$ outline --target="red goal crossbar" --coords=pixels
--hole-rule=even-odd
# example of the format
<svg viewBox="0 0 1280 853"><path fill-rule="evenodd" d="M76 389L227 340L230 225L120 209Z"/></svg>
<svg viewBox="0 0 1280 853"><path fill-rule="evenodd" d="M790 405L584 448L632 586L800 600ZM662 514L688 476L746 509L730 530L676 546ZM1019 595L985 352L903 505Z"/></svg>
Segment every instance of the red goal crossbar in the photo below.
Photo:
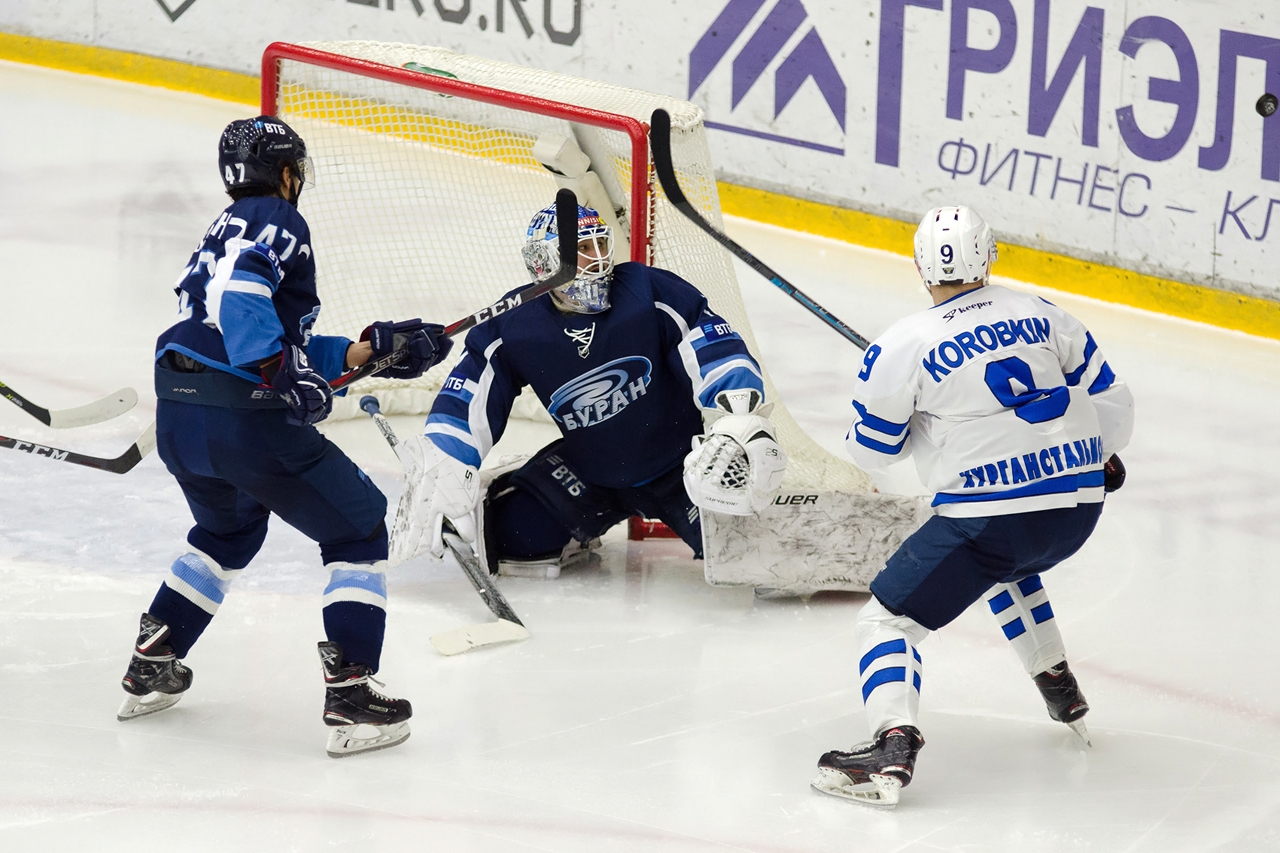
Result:
<svg viewBox="0 0 1280 853"><path fill-rule="evenodd" d="M261 106L263 115L275 115L278 107L280 61L289 60L351 73L439 93L543 115L562 120L595 126L625 133L631 142L631 260L650 264L649 245L652 211L650 204L652 185L648 144L648 124L628 116L600 111L465 82L457 79L432 75L283 42L274 42L265 49L262 57Z"/></svg>

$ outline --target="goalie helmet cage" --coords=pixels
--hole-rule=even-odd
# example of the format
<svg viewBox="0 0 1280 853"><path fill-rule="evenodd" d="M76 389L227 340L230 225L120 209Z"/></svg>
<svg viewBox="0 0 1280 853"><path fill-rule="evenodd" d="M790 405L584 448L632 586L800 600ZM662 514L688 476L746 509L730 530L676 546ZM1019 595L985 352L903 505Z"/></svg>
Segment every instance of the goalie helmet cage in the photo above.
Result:
<svg viewBox="0 0 1280 853"><path fill-rule="evenodd" d="M646 121L657 106L671 113L674 168L692 204L718 228L723 224L701 109L687 101L418 45L358 41L269 45L262 58L262 112L287 121L305 139L316 177L299 201L316 246L319 291L324 305L315 331L354 338L374 319L418 317L437 322L464 315L528 280L520 252L529 218L553 199L559 182L584 195L584 185L553 173L533 155L538 139L569 140L591 159L587 180L600 179L589 199L608 206L630 241L630 259L669 269L693 283L758 353L729 256L668 203L651 173ZM863 471L825 451L794 422L765 371L767 397L777 403L772 416L790 460L783 490L869 492L873 483ZM361 387L378 393L386 412L423 413L460 354L460 345L450 359L411 384L374 379Z"/></svg>

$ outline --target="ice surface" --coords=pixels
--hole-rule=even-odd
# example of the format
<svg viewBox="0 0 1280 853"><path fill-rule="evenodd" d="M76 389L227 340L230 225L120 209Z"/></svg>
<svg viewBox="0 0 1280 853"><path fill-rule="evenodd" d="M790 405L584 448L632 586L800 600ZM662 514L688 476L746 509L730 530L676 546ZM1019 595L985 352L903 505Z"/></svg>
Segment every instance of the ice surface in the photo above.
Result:
<svg viewBox="0 0 1280 853"><path fill-rule="evenodd" d="M1280 849L1280 649L1277 475L1280 471L1280 344L1061 294L1048 297L1083 318L1139 402L1127 487L1111 498L1094 540L1046 579L1073 663L1090 701L1094 749L1082 753L1067 727L1051 722L991 616L979 605L927 642L921 724L928 742L900 808L887 815L809 792L817 755L867 736L857 693L853 624L864 597L828 594L806 602L754 602L749 590L708 588L681 543L632 544L612 533L596 566L548 581L503 578L502 589L533 634L530 641L445 659L430 650L428 634L491 618L456 567L417 561L393 569L384 674L390 691L414 701L413 738L392 751L335 762L325 757L317 642L323 573L315 546L280 523L189 659L196 684L174 711L123 725L113 717L136 623L191 525L179 492L154 454L123 478L0 450L0 655L8 733L0 763L0 850L319 850L371 843L382 849L469 851L1179 851ZM117 455L143 431L154 409L149 363L153 339L173 314L172 282L223 200L213 157L220 127L249 108L113 82L0 63L0 378L46 407L76 406L130 383L143 397L136 411L109 424L57 432L0 403L0 433L101 455ZM859 331L872 336L927 302L908 259L732 220L732 234ZM768 365L796 417L820 442L839 452L859 353L750 271L738 270ZM369 422L351 421L330 429L393 498L400 491L395 461ZM881 477L882 489L920 491L910 463Z"/></svg>

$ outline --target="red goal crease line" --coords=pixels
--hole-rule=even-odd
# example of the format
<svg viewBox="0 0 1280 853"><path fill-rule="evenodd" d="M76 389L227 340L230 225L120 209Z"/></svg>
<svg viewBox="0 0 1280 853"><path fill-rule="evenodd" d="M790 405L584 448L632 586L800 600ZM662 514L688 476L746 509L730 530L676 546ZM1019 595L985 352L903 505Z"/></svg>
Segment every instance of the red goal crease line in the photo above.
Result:
<svg viewBox="0 0 1280 853"><path fill-rule="evenodd" d="M264 50L262 61L261 90L261 109L263 115L276 115L278 107L280 61L289 60L508 108L517 109L566 121L585 124L625 133L630 138L632 162L631 195L631 260L648 264L651 184L647 124L631 117L552 101L537 97L493 88L446 77L438 77L358 58L344 56L288 43L274 42Z"/></svg>

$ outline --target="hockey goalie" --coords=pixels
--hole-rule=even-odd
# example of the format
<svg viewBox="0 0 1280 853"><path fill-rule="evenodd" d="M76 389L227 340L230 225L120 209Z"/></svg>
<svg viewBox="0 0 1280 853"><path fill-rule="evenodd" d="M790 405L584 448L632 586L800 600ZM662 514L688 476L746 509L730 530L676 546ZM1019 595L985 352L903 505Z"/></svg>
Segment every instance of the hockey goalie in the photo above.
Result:
<svg viewBox="0 0 1280 853"><path fill-rule="evenodd" d="M493 573L556 577L564 564L581 558L607 529L634 514L661 519L702 558L701 509L744 516L764 508L781 483L787 460L771 424L759 366L730 324L711 310L703 294L676 274L635 262L614 264L612 230L592 208L579 207L578 274L570 283L499 316L467 334L465 354L444 384L426 420L424 434L409 442L408 500L401 503L393 534L394 555L402 560L427 552L438 558L443 555L442 528L446 518ZM557 424L562 436L522 463L480 472L481 463L505 430L515 398L530 385ZM559 259L554 207L537 212L529 226L522 256L535 281L555 274Z"/></svg>

